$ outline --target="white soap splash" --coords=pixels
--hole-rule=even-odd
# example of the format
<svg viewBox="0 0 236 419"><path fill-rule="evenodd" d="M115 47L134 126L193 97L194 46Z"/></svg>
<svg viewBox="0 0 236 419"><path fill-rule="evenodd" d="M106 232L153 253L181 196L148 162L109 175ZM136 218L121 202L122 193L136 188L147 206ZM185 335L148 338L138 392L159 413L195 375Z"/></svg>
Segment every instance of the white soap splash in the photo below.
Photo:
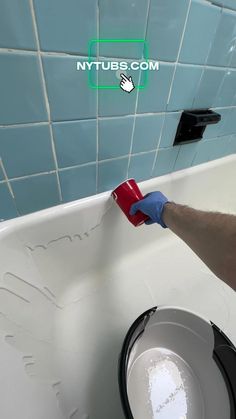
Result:
<svg viewBox="0 0 236 419"><path fill-rule="evenodd" d="M173 355L170 351L163 349L163 358L157 361L155 360L151 360L152 365L148 367L147 371L149 383L149 390L150 400L153 412L153 418L163 419L166 418L179 418L181 417L185 419L187 414L187 396L184 385L184 379L182 376L175 359L173 359Z"/></svg>

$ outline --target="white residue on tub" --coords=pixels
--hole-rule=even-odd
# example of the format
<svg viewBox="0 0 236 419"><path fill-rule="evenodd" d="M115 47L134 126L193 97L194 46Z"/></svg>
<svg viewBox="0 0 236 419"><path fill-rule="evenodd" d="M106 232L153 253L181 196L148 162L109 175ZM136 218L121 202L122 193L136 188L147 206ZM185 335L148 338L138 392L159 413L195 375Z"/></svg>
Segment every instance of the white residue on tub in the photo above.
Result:
<svg viewBox="0 0 236 419"><path fill-rule="evenodd" d="M162 349L163 358L156 360L151 360L152 365L148 367L147 371L149 383L149 394L153 418L164 419L170 418L187 419L187 395L185 390L184 381L175 359L171 359L174 355L169 351L165 349Z"/></svg>

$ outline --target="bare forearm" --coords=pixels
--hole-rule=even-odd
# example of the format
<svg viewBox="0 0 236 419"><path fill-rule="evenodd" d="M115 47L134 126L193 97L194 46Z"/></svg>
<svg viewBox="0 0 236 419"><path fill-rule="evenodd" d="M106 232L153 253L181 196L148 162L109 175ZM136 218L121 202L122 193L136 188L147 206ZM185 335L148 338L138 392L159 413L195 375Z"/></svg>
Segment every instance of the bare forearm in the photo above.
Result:
<svg viewBox="0 0 236 419"><path fill-rule="evenodd" d="M236 216L232 215L213 212L209 212L193 209L189 207L171 202L164 205L163 218L166 225L176 234L191 247L191 248L216 275L236 291Z"/></svg>

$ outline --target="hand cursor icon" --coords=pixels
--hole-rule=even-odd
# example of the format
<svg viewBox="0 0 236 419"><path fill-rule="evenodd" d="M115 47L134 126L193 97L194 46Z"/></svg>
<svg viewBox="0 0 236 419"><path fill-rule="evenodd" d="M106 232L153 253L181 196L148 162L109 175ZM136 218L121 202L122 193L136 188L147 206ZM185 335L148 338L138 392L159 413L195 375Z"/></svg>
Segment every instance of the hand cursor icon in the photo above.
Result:
<svg viewBox="0 0 236 419"><path fill-rule="evenodd" d="M129 93L135 88L134 84L132 80L132 76L128 77L125 75L121 73L120 75L121 79L120 84L121 89Z"/></svg>

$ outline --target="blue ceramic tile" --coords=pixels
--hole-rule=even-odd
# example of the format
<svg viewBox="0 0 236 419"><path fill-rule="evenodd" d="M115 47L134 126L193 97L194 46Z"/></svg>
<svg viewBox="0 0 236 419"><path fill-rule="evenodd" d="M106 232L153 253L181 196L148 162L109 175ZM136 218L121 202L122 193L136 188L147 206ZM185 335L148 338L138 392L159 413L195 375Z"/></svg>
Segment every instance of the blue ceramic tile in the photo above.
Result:
<svg viewBox="0 0 236 419"><path fill-rule="evenodd" d="M158 115L136 115L134 134L133 138L132 153L136 153L153 150L157 147L160 136L164 118L163 114Z"/></svg>
<svg viewBox="0 0 236 419"><path fill-rule="evenodd" d="M87 0L83 2L76 0L71 0L67 2L63 0L34 0L35 9L40 41L41 49L48 51L61 51L87 54L89 40L96 37L97 29L97 1L93 0Z"/></svg>
<svg viewBox="0 0 236 419"><path fill-rule="evenodd" d="M122 0L118 2L103 0L99 0L99 17L100 21L99 28L99 36L103 39L144 39L145 34L148 4L148 0L134 0L130 1ZM100 54L104 56L137 58L141 58L143 49L142 43L111 43L101 43L99 48L100 50Z"/></svg>
<svg viewBox="0 0 236 419"><path fill-rule="evenodd" d="M235 94L232 105L235 106L236 104L236 94Z"/></svg>
<svg viewBox="0 0 236 419"><path fill-rule="evenodd" d="M159 176L172 172L174 168L175 163L179 150L180 146L175 146L175 147L159 149L157 156L157 157L152 176Z"/></svg>
<svg viewBox="0 0 236 419"><path fill-rule="evenodd" d="M236 92L233 100L232 105L232 106L236 106Z"/></svg>
<svg viewBox="0 0 236 419"><path fill-rule="evenodd" d="M196 95L201 77L202 73L202 67L187 66L181 65L177 65L169 103L167 109L171 111L178 110L189 109L193 107L193 101Z"/></svg>
<svg viewBox="0 0 236 419"><path fill-rule="evenodd" d="M96 120L83 120L81 121L75 121L54 123L52 124L53 128L55 146L57 155L58 167L63 168L82 164L94 161L96 160Z"/></svg>
<svg viewBox="0 0 236 419"><path fill-rule="evenodd" d="M231 111L231 108L224 108L220 109L216 108L218 109L212 109L212 110L221 115L221 119L217 124L213 124L207 125L207 126L204 132L203 137L204 139L208 139L215 138L219 136L225 135L224 129L225 123L225 121Z"/></svg>
<svg viewBox="0 0 236 419"><path fill-rule="evenodd" d="M60 182L61 186L63 201L66 202L92 195L96 193L96 164L93 164L61 171L59 171Z"/></svg>
<svg viewBox="0 0 236 419"><path fill-rule="evenodd" d="M232 58L230 62L230 67L236 67L236 49L235 49L232 55Z"/></svg>
<svg viewBox="0 0 236 419"><path fill-rule="evenodd" d="M124 157L126 158L122 158L99 163L98 168L98 192L101 192L113 189L120 183L125 180L127 176L128 162L128 157Z"/></svg>
<svg viewBox="0 0 236 419"><path fill-rule="evenodd" d="M136 181L139 182L150 178L153 164L156 153L155 151L151 152L137 155L133 155L131 156L128 174L129 179L130 178L135 178Z"/></svg>
<svg viewBox="0 0 236 419"><path fill-rule="evenodd" d="M236 10L236 4L235 0L224 0L223 3L224 7L230 8L231 9Z"/></svg>
<svg viewBox="0 0 236 419"><path fill-rule="evenodd" d="M218 137L218 138L200 142L198 149L192 164L193 165L201 164L202 163L213 160L223 157L228 154L227 149L227 147L229 143L229 138L230 137L227 136L223 137Z"/></svg>
<svg viewBox="0 0 236 419"><path fill-rule="evenodd" d="M103 40L99 42L92 42L90 48L92 53L99 51L100 57L114 57L126 59L132 59L137 60L141 59L144 54L148 58L147 49L148 45L145 41L144 36L139 37L136 42L134 37L126 38L122 35L121 37L121 32L119 31L117 26L115 26L115 32L120 32L120 36L113 39ZM130 29L127 25L127 32L133 32L131 26ZM114 2L112 6L114 6Z"/></svg>
<svg viewBox="0 0 236 419"><path fill-rule="evenodd" d="M8 178L11 178L28 175L36 173L49 171L55 169L52 151L49 127L48 125L34 125L32 126L0 128L0 152Z"/></svg>
<svg viewBox="0 0 236 419"><path fill-rule="evenodd" d="M198 142L193 142L195 143L184 144L180 146L180 149L177 158L175 162L174 169L175 171L184 169L191 166L193 160L197 151L198 147Z"/></svg>
<svg viewBox="0 0 236 419"><path fill-rule="evenodd" d="M216 140L209 140L205 141L200 141L198 144L197 151L193 160L192 165L192 166L200 164L206 162L210 160L210 155L213 148L214 142Z"/></svg>
<svg viewBox="0 0 236 419"><path fill-rule="evenodd" d="M137 113L158 112L165 111L168 97L174 69L174 65L170 64L160 63L159 70L153 70L149 71L148 76L148 81L147 86L139 91ZM144 72L142 72L141 83L145 77Z"/></svg>
<svg viewBox="0 0 236 419"><path fill-rule="evenodd" d="M207 108L212 107L215 102L216 96L223 79L225 72L225 70L210 68L205 68L194 102L194 107L199 108Z"/></svg>
<svg viewBox="0 0 236 419"><path fill-rule="evenodd" d="M179 60L181 62L201 64L204 64L207 58L221 15L221 9L218 7L204 1L200 0L193 0L191 4L190 10L187 23L180 55Z"/></svg>
<svg viewBox="0 0 236 419"><path fill-rule="evenodd" d="M186 19L189 1L187 0L180 0L176 1L170 0L151 0L147 31L147 40L149 45L150 55L152 59L167 61L176 61L184 25Z"/></svg>
<svg viewBox="0 0 236 419"><path fill-rule="evenodd" d="M0 162L0 181L4 180L4 174L1 167L1 161ZM1 156L0 158L1 159Z"/></svg>
<svg viewBox="0 0 236 419"><path fill-rule="evenodd" d="M171 147L173 144L176 134L181 115L181 112L176 112L174 113L166 113L165 115L165 119L162 133L161 140L159 146L160 148Z"/></svg>
<svg viewBox="0 0 236 419"><path fill-rule="evenodd" d="M38 60L37 56L29 54L0 53L0 66L1 70L0 87L0 124L10 124L42 121L46 121L47 117L40 73Z"/></svg>
<svg viewBox="0 0 236 419"><path fill-rule="evenodd" d="M236 49L233 54L232 59L229 66L235 68L236 66Z"/></svg>
<svg viewBox="0 0 236 419"><path fill-rule="evenodd" d="M51 112L51 116L54 121L63 120L84 119L96 117L96 89L91 89L88 85L88 71L76 70L76 65L77 61L87 61L74 57L44 56L43 61L44 68Z"/></svg>
<svg viewBox="0 0 236 419"><path fill-rule="evenodd" d="M6 183L2 183L1 185L0 183L0 221L6 220L12 218L17 217L17 213L13 198L12 197L10 193Z"/></svg>
<svg viewBox="0 0 236 419"><path fill-rule="evenodd" d="M21 215L26 214L50 207L59 204L59 195L58 190L57 179L55 174L47 174L45 175L41 175L29 177L17 180L11 181L11 184L15 198L16 206L18 210Z"/></svg>
<svg viewBox="0 0 236 419"><path fill-rule="evenodd" d="M222 123L221 133L222 135L226 135L235 134L236 132L236 108L232 108L226 115L224 121L224 123Z"/></svg>
<svg viewBox="0 0 236 419"><path fill-rule="evenodd" d="M137 95L138 89L135 89L129 93L125 92L119 88L120 80L121 82L120 74L122 71L112 70L105 70L99 69L98 74L98 82L99 86L109 86L118 87L118 89L98 89L98 108L99 116L120 116L125 115L134 114ZM140 73L138 70L123 71L127 76L131 76L135 86L139 83L139 79ZM108 60L104 60L105 62Z"/></svg>
<svg viewBox="0 0 236 419"><path fill-rule="evenodd" d="M212 139L213 145L213 146L210 152L210 160L221 158L227 155L227 148L229 140L229 137L227 136L223 137L219 137L213 140Z"/></svg>
<svg viewBox="0 0 236 419"><path fill-rule="evenodd" d="M227 154L236 154L236 134L231 136L230 135L226 149L227 150Z"/></svg>
<svg viewBox="0 0 236 419"><path fill-rule="evenodd" d="M1 0L0 5L0 47L6 48L23 49L35 49L35 40L31 14L28 0L21 0L20 2L17 0Z"/></svg>
<svg viewBox="0 0 236 419"><path fill-rule="evenodd" d="M233 54L236 32L236 13L226 9L224 9L222 13L221 17L216 33L214 41L208 57L207 63L211 65L222 66L229 66Z"/></svg>
<svg viewBox="0 0 236 419"><path fill-rule="evenodd" d="M99 151L98 156L99 160L103 160L129 154L130 149L134 117L121 117L123 118L118 118L100 119L98 125L98 137Z"/></svg>
<svg viewBox="0 0 236 419"><path fill-rule="evenodd" d="M233 103L236 92L236 70L227 70L225 73L224 77L216 96L214 104L215 107L228 106L229 106Z"/></svg>

